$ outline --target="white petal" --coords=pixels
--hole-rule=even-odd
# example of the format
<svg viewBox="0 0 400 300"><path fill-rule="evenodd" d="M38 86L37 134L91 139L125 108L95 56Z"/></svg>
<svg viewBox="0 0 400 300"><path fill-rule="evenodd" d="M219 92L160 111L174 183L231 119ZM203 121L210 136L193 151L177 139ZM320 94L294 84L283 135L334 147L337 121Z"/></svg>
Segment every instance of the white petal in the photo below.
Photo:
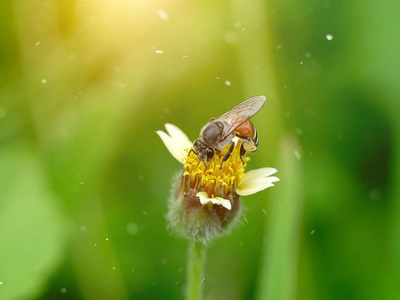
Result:
<svg viewBox="0 0 400 300"><path fill-rule="evenodd" d="M242 182L248 180L253 180L254 178L265 177L275 174L278 171L274 168L270 168L266 167L265 168L255 169L257 170L252 170L248 172L246 172L244 177L243 178Z"/></svg>
<svg viewBox="0 0 400 300"><path fill-rule="evenodd" d="M167 131L174 141L174 142L178 143L180 147L182 147L183 151L185 149L189 149L191 148L193 144L189 139L187 136L181 129L174 125L169 123L165 124L165 126Z"/></svg>
<svg viewBox="0 0 400 300"><path fill-rule="evenodd" d="M205 205L210 202L214 204L221 205L226 208L226 209L231 210L231 204L229 200L219 197L212 198L208 198L208 194L205 192L200 192L195 195L198 197L199 197L200 203L203 205Z"/></svg>
<svg viewBox="0 0 400 300"><path fill-rule="evenodd" d="M269 176L277 172L277 170L273 168L263 168L261 169L253 170L248 172L244 177L238 186L236 191L238 195L245 196L250 195L256 193L269 187L274 186L273 182L279 181L279 178L273 176Z"/></svg>
<svg viewBox="0 0 400 300"><path fill-rule="evenodd" d="M176 159L181 163L184 163L183 159L187 157L187 152L182 149L169 135L164 132L160 130L158 131L156 131L156 132L162 140L165 145L172 156Z"/></svg>
<svg viewBox="0 0 400 300"><path fill-rule="evenodd" d="M173 156L176 159L181 163L184 163L183 159L187 157L188 153L184 150L192 147L192 144L184 132L174 125L166 123L165 126L167 131L169 135L164 132L160 130L156 131L156 132L162 140L169 151Z"/></svg>
<svg viewBox="0 0 400 300"><path fill-rule="evenodd" d="M195 195L198 197L199 197L199 199L202 205L204 205L208 203L209 201L210 203L208 196L209 195L205 192L199 192Z"/></svg>
<svg viewBox="0 0 400 300"><path fill-rule="evenodd" d="M226 209L231 210L231 202L228 200L220 197L216 197L211 199L212 203L215 204L221 205L226 208Z"/></svg>

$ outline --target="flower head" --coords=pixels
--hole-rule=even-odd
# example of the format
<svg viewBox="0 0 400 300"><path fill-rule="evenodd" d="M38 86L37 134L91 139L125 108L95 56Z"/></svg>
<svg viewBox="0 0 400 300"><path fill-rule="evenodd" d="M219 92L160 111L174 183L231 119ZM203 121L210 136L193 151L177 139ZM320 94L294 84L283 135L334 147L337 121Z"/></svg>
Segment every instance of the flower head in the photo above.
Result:
<svg viewBox="0 0 400 300"><path fill-rule="evenodd" d="M280 180L272 175L278 170L271 168L262 168L245 173L245 167L250 158L246 157L241 158L240 153L241 140L237 138L235 147L228 160L222 163L223 158L228 151L229 145L220 152L216 154L212 160L204 164L192 150L192 144L185 134L177 127L171 124L165 124L168 134L162 131L156 131L172 155L183 164L184 169L177 179L178 185L172 192L168 217L171 227L176 228L181 235L198 240L206 241L220 233L232 223L240 211L240 196L250 195L274 185L273 183Z"/></svg>

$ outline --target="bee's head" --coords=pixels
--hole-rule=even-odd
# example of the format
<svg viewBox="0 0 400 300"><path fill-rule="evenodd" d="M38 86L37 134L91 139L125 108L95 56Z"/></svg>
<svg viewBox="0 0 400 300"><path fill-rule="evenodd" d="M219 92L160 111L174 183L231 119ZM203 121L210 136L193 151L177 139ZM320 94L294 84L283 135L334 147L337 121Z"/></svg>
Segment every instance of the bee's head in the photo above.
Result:
<svg viewBox="0 0 400 300"><path fill-rule="evenodd" d="M204 162L205 161L209 161L213 159L215 155L215 153L213 149L200 140L196 140L193 145L193 149L194 151L197 155L200 160Z"/></svg>

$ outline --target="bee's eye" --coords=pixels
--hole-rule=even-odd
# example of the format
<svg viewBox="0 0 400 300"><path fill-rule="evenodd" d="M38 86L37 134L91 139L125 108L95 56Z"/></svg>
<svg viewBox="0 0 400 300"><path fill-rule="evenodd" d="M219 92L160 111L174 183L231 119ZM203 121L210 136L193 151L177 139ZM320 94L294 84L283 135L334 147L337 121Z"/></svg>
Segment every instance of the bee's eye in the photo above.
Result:
<svg viewBox="0 0 400 300"><path fill-rule="evenodd" d="M213 149L212 148L208 148L206 149L207 161L209 161L213 158L215 154Z"/></svg>

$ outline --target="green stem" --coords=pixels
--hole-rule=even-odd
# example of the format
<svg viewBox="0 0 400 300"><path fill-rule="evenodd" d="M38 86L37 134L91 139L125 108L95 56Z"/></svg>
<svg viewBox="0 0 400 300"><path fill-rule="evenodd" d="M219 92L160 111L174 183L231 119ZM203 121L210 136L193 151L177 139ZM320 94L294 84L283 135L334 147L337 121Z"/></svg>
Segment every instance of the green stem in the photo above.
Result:
<svg viewBox="0 0 400 300"><path fill-rule="evenodd" d="M187 276L186 299L189 300L199 300L203 298L202 288L203 286L203 275L204 265L205 251L203 242L192 241L191 242L188 255Z"/></svg>

